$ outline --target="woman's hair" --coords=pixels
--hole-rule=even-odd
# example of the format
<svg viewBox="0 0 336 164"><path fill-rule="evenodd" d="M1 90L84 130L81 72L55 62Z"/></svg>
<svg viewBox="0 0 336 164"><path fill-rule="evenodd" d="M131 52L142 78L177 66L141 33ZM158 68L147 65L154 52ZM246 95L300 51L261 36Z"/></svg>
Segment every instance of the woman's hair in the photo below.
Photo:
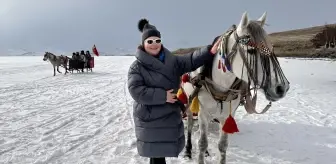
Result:
<svg viewBox="0 0 336 164"><path fill-rule="evenodd" d="M143 45L139 45L138 48L140 50L145 51L144 46Z"/></svg>

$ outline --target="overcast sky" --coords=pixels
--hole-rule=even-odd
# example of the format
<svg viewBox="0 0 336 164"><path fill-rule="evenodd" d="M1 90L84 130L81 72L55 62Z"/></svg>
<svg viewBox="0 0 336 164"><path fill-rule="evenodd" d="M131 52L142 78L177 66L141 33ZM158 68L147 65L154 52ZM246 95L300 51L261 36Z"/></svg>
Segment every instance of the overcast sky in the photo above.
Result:
<svg viewBox="0 0 336 164"><path fill-rule="evenodd" d="M261 16L267 10L267 23L271 26L265 27L268 32L273 32L291 29L307 27L314 25L322 25L326 23L336 23L336 0L283 0L279 1L267 0L250 1L242 0L234 0L230 1L218 0L0 0L0 52L5 52L9 49L25 49L31 51L55 50L69 52L85 49L90 49L94 43L100 51L107 52L114 52L118 49L125 49L134 53L136 47L140 42L141 35L137 28L137 23L139 19L145 17L161 31L164 45L172 50L176 48L202 45L210 43L215 36L227 29L233 24L238 24L243 12L247 11L250 19L256 19Z"/></svg>

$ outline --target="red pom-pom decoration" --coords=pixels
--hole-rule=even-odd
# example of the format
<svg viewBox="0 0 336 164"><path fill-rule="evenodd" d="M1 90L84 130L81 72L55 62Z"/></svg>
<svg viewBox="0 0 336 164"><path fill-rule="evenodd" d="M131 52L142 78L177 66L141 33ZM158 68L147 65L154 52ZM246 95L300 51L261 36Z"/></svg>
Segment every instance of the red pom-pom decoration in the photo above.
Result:
<svg viewBox="0 0 336 164"><path fill-rule="evenodd" d="M189 82L190 77L189 76L188 74L184 74L183 76L182 74L182 82L184 83Z"/></svg>

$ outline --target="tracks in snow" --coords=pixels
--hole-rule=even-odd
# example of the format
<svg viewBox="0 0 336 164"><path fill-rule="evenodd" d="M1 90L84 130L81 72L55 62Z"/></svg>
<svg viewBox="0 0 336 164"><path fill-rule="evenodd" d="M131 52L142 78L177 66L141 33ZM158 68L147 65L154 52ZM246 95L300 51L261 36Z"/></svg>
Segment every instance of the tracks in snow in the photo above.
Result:
<svg viewBox="0 0 336 164"><path fill-rule="evenodd" d="M1 158L0 163L45 163L60 162L75 163L90 156L96 152L103 151L102 153L109 149L113 150L114 143L121 143L114 151L120 153L124 150L126 145L124 143L132 140L133 136L122 142L126 138L111 138L114 136L126 136L131 129L129 113L125 113L127 105L125 88L124 90L126 80L125 69L107 71L106 73L98 72L68 75L59 75L55 77L43 78L3 88L0 88L0 153ZM96 151L93 152L87 149L88 146ZM90 145L95 142L98 145ZM74 158L74 156L80 156L80 158ZM108 67L110 63L105 63ZM115 128L115 126L124 128L120 128Z"/></svg>
<svg viewBox="0 0 336 164"><path fill-rule="evenodd" d="M21 69L16 67L12 69L0 68L2 73L6 78L6 82L0 80L0 163L33 163L37 164L52 163L107 163L144 164L148 163L147 159L140 158L137 153L135 141L131 109L132 104L125 85L128 67L134 57L119 57L104 58L99 57L97 66L92 73L75 74L51 76L52 72L49 65L44 65L34 68L29 68L34 66L22 66L22 68L35 70L31 72L24 69L25 77L22 73L14 74ZM291 89L286 98L278 103L274 103L272 108L266 115L246 115L242 110L238 110L236 116L238 125L241 132L230 136L228 154L228 162L233 163L259 163L329 163L333 161L336 146L335 127L336 116L333 108L336 104L332 101L335 96L335 82L327 78L335 77L326 64L311 64L306 66L295 61L282 62L284 70L291 82ZM214 123L210 129L209 146L210 156L207 161L215 164L217 152L217 127ZM183 163L190 164L196 162L198 132L193 135L193 161L186 161L181 158L169 158L169 163ZM299 64L305 73L297 73L293 71ZM319 69L311 69L312 65L319 65ZM320 72L331 74L322 77ZM261 106L268 103L262 100Z"/></svg>

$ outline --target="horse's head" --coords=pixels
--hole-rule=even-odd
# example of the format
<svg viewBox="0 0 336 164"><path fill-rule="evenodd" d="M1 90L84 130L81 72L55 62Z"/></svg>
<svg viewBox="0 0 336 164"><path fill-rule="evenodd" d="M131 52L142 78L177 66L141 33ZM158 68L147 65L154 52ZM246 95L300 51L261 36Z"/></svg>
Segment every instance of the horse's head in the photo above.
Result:
<svg viewBox="0 0 336 164"><path fill-rule="evenodd" d="M44 61L48 60L49 56L49 52L45 52L43 59L43 61Z"/></svg>
<svg viewBox="0 0 336 164"><path fill-rule="evenodd" d="M229 34L227 38L223 37L223 42L226 46L221 49L226 59L226 64L231 70L234 75L254 87L263 90L267 99L270 101L276 101L284 97L289 89L289 82L285 76L275 55L273 52L273 47L267 34L263 27L265 25L266 17L266 12L257 20L249 20L246 11L242 17L238 26L233 29Z"/></svg>

